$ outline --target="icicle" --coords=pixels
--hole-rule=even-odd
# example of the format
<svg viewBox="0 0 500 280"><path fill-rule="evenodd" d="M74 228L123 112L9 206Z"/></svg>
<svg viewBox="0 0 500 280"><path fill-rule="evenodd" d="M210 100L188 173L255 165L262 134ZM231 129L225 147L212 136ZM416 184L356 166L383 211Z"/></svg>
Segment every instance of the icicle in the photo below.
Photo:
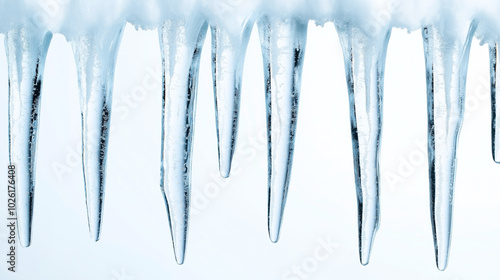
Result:
<svg viewBox="0 0 500 280"><path fill-rule="evenodd" d="M164 69L163 80L164 86L163 95L161 167L161 186L167 209L173 244L176 261L180 264L184 263L188 225L190 197L191 158L192 142L194 131L195 108L199 62L202 47L207 29L207 24L198 17L187 19L174 19L165 21L159 30L160 41Z"/></svg>
<svg viewBox="0 0 500 280"><path fill-rule="evenodd" d="M52 36L50 32L38 28L29 23L25 23L10 30L6 33L5 44L8 60L9 82L9 158L10 164L16 166L17 217L19 234L19 240L22 246L27 247L31 245L31 230L34 202L36 158L36 154L42 83L45 60Z"/></svg>
<svg viewBox="0 0 500 280"><path fill-rule="evenodd" d="M71 41L77 67L78 80L80 92L80 100L82 124L82 150L84 179L88 222L91 238L95 241L99 241L102 222L102 215L105 189L107 148L111 113L113 81L116 57L121 39L122 26L105 31L78 36Z"/></svg>
<svg viewBox="0 0 500 280"><path fill-rule="evenodd" d="M492 152L493 158L496 163L500 163L500 147L497 146L500 144L500 126L500 121L497 121L500 116L500 108L497 104L497 100L500 100L499 92L497 92L497 81L500 76L500 68L497 67L500 65L499 47L499 43L494 44L489 46L490 58L490 72L491 90L491 94L492 126Z"/></svg>
<svg viewBox="0 0 500 280"><path fill-rule="evenodd" d="M253 25L253 21L247 21L244 25L239 34L234 34L227 29L219 25L214 25L211 27L212 35L212 69L214 85L214 92L217 128L219 164L219 169L221 176L225 178L229 177L231 168L231 164L234 153L237 136L240 101L241 85L241 79L247 44L250 36Z"/></svg>
<svg viewBox="0 0 500 280"><path fill-rule="evenodd" d="M423 32L427 77L428 115L428 147L431 217L436 258L436 263L439 270L443 270L447 267L451 237L454 181L456 165L456 150L464 113L465 86L471 41L477 24L473 21L467 25L468 31L461 34L455 34L444 25L424 27Z"/></svg>
<svg viewBox="0 0 500 280"><path fill-rule="evenodd" d="M292 164L296 129L302 67L307 35L307 22L294 18L284 18L264 17L258 22L262 48L266 86L267 123L268 135L268 228L270 240L274 243L278 241L288 189Z"/></svg>
<svg viewBox="0 0 500 280"><path fill-rule="evenodd" d="M386 51L390 36L390 29L375 35L366 33L360 29L349 24L337 26L341 44L343 49L350 104L351 129L354 161L355 178L358 204L358 225L360 262L364 265L368 265L372 246L376 232L379 226L380 215L379 208L379 154L381 137L383 88Z"/></svg>

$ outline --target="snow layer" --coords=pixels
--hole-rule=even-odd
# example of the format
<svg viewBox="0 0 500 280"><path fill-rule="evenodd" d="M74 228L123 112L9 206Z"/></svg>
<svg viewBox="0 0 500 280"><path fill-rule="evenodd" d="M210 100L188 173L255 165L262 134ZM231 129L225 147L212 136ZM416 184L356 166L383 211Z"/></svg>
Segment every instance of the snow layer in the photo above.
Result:
<svg viewBox="0 0 500 280"><path fill-rule="evenodd" d="M235 29L241 28L250 20L254 20L263 15L283 17L295 17L305 20L313 20L320 24L330 21L349 22L374 35L391 27L402 28L412 31L428 25L437 24L445 26L448 33L464 30L463 26L468 25L472 19L476 19L479 25L477 36L485 42L498 41L500 37L500 1L494 0L181 0L65 0L0 0L0 32L4 33L8 29L17 24L26 23L57 33L61 33L70 39L79 33L121 25L128 21L139 29L154 29L167 19L199 15L211 24L216 24Z"/></svg>

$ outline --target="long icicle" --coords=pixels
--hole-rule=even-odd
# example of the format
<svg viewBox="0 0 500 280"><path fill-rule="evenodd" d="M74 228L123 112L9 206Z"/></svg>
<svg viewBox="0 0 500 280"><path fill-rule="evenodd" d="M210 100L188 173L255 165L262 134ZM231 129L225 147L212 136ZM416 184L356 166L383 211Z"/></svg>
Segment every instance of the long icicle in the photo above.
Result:
<svg viewBox="0 0 500 280"><path fill-rule="evenodd" d="M163 90L162 135L161 162L161 189L163 193L167 209L175 257L178 264L183 264L185 255L190 201L191 177L191 157L194 129L195 109L199 63L202 47L207 30L207 24L194 16L190 19L176 19L168 20L160 27L159 32L163 66Z"/></svg>
<svg viewBox="0 0 500 280"><path fill-rule="evenodd" d="M379 200L379 155L381 139L384 72L387 47L391 33L390 29L379 33L375 36L366 33L360 29L349 24L344 24L337 27L344 55L346 76L348 87L350 106L351 129L358 208L358 219L359 255L361 264L367 265L369 261L373 242L380 221Z"/></svg>
<svg viewBox="0 0 500 280"><path fill-rule="evenodd" d="M431 218L436 259L436 263L439 270L445 270L447 266L451 239L454 183L456 170L456 154L458 139L464 116L464 103L467 71L471 42L477 24L473 21L467 25L468 30L462 34L447 33L448 28L443 24L425 27L422 31L423 35L427 77L428 130L428 150Z"/></svg>
<svg viewBox="0 0 500 280"><path fill-rule="evenodd" d="M232 159L234 154L237 136L240 102L241 86L241 82L246 49L253 25L253 21L246 21L241 30L237 35L222 26L216 25L211 25L212 43L212 72L213 76L218 146L219 170L222 177L226 178L230 175Z"/></svg>
<svg viewBox="0 0 500 280"><path fill-rule="evenodd" d="M294 18L278 18L265 16L258 23L260 33L265 75L268 140L268 229L270 240L275 243L279 240L280 231L290 178L293 156L296 130L302 68L307 36L307 22Z"/></svg>
<svg viewBox="0 0 500 280"><path fill-rule="evenodd" d="M123 28L119 26L108 31L78 36L71 41L77 67L78 81L80 92L80 100L82 124L82 153L85 191L88 221L89 230L92 240L98 241L100 237L105 189L107 150L109 138L109 129L111 113L113 83L115 63Z"/></svg>
<svg viewBox="0 0 500 280"><path fill-rule="evenodd" d="M22 246L27 247L31 245L31 231L34 203L36 155L42 84L45 61L52 36L50 32L38 28L29 23L25 23L10 30L6 33L5 44L8 59L9 87L9 163L16 166L17 219L18 223L19 239Z"/></svg>
<svg viewBox="0 0 500 280"><path fill-rule="evenodd" d="M500 90L497 86L497 82L500 77L500 59L499 46L498 42L493 45L489 45L490 63L490 71L491 93L491 105L492 121L491 125L492 141L492 153L493 159L496 163L500 163L500 147L497 145L500 145L500 120L499 122L500 114L500 107L497 103L497 100L500 100Z"/></svg>

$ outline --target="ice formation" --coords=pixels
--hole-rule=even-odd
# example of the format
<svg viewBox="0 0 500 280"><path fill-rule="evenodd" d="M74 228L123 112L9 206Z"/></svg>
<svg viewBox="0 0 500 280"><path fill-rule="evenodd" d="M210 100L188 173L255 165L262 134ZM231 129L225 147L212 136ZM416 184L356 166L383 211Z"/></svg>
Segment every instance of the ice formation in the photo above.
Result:
<svg viewBox="0 0 500 280"><path fill-rule="evenodd" d="M163 79L164 87L163 94L161 168L161 187L165 198L176 259L179 264L183 264L186 244L189 213L192 141L193 141L198 72L201 50L207 30L207 23L197 15L187 15L183 18L167 20L159 29L163 63Z"/></svg>
<svg viewBox="0 0 500 280"><path fill-rule="evenodd" d="M381 138L382 115L383 84L386 52L391 30L385 27L385 36L369 37L357 27L348 22L337 25L344 54L347 84L349 92L351 124L351 128L358 206L359 246L360 260L363 265L368 264L374 236L379 225L379 168L378 163Z"/></svg>
<svg viewBox="0 0 500 280"><path fill-rule="evenodd" d="M293 156L295 135L296 133L302 66L306 43L307 23L303 20L295 18L281 18L274 16L265 16L258 22L260 34L265 73L266 101L268 140L268 182L269 186L268 211L268 225L269 235L272 242L278 242L281 224L289 185Z"/></svg>
<svg viewBox="0 0 500 280"><path fill-rule="evenodd" d="M28 23L22 23L8 30L5 35L5 40L9 69L9 85L10 89L9 98L9 158L11 163L16 164L18 171L17 188L17 212L19 224L19 238L22 246L29 246L31 241L31 230L33 211L35 184L36 154L38 130L43 74L45 59L52 35L49 31L31 27Z"/></svg>
<svg viewBox="0 0 500 280"><path fill-rule="evenodd" d="M431 217L437 265L440 270L444 270L447 266L451 235L453 204L453 196L456 162L456 152L459 134L463 120L466 76L470 46L473 34L476 28L476 23L471 21L463 27L463 32L457 32L454 36L446 37L450 35L445 33L446 25L439 26L433 25L423 28L423 34L427 76L428 120L428 146L429 174L431 209Z"/></svg>
<svg viewBox="0 0 500 280"><path fill-rule="evenodd" d="M121 0L0 0L0 33L5 34L9 80L9 160L18 167L17 197L20 240L23 246L30 246L35 185L36 145L45 57L53 34L60 33L71 43L76 61L80 93L82 124L82 156L89 229L93 239L98 241L101 226L106 176L106 154L110 125L114 67L124 25L128 22L140 29L158 29L163 63L163 80L161 170L160 186L165 199L176 260L183 264L186 247L189 215L191 154L195 120L197 83L200 53L209 25L212 38L212 62L220 173L222 177L230 176L232 160L237 143L238 120L244 58L251 31L256 23L259 30L264 64L268 138L268 228L271 241L278 242L292 168L295 135L298 117L301 73L309 21L335 23L343 50L350 105L355 181L358 204L359 248L361 264L368 264L375 234L379 224L379 155L382 127L385 56L392 28L402 28L412 31L420 29L423 36L427 76L429 173L431 217L437 266L441 271L446 268L450 245L457 143L462 122L469 49L473 35L490 46L492 111L492 149L494 161L500 162L500 137L497 80L499 76L500 2L493 0L410 0L292 0L253 1L241 0L147 0L143 1Z"/></svg>

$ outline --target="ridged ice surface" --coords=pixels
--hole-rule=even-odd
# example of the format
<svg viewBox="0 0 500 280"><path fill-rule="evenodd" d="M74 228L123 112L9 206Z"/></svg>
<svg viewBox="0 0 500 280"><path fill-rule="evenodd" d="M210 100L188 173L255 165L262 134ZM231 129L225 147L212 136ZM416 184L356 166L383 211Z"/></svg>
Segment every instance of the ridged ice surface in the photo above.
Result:
<svg viewBox="0 0 500 280"><path fill-rule="evenodd" d="M88 221L91 238L97 242L100 237L105 190L107 150L109 138L114 70L118 48L121 40L122 26L96 33L80 35L72 39L71 43L73 48L77 70L80 93L80 99L82 126L82 150L84 181Z"/></svg>
<svg viewBox="0 0 500 280"><path fill-rule="evenodd" d="M446 33L446 23L425 27L422 32L423 33L427 78L428 130L428 151L431 217L437 268L443 270L447 267L450 247L453 209L453 198L457 159L456 154L458 139L464 116L464 104L467 69L471 42L476 26L476 22L471 22L467 25L462 26L463 30L451 35Z"/></svg>
<svg viewBox="0 0 500 280"><path fill-rule="evenodd" d="M162 139L161 156L161 186L167 209L175 256L177 263L181 265L184 261L186 247L189 213L191 185L191 159L194 125L199 61L202 47L207 30L207 23L194 16L168 20L159 29L163 69Z"/></svg>
<svg viewBox="0 0 500 280"><path fill-rule="evenodd" d="M187 240L190 201L192 149L195 120L197 83L200 55L209 24L212 38L212 69L218 143L219 169L222 177L230 176L233 157L237 148L238 122L245 52L251 31L257 22L263 53L268 139L268 232L272 242L278 242L292 170L292 165L299 106L300 84L309 21L335 23L343 50L350 105L355 181L358 209L360 263L367 265L380 219L379 184L379 163L381 139L384 65L391 28L404 28L410 31L422 29L427 72L429 137L428 144L431 217L438 269L445 270L448 260L452 222L453 192L456 164L456 151L463 115L465 84L470 43L474 33L482 42L490 45L492 97L492 147L494 161L500 162L497 95L500 31L499 2L495 0L273 0L266 1L211 0L79 0L51 1L29 0L0 0L0 33L5 34L9 80L9 160L18 169L17 208L21 245L30 245L35 184L36 152L44 62L52 34L61 33L71 43L76 61L80 93L82 125L82 158L89 229L93 240L100 239L106 176L106 154L110 126L114 69L123 27L128 22L140 29L158 29L163 67L163 96L161 107L162 115L161 163L159 183L165 199L176 261L180 264L184 262Z"/></svg>
<svg viewBox="0 0 500 280"><path fill-rule="evenodd" d="M390 34L390 29L374 34L368 34L348 22L337 26L344 55L346 76L349 96L352 141L354 161L354 167L358 205L359 248L360 260L363 265L368 264L375 234L379 226L380 215L379 204L379 155L381 140L382 118L382 107L385 61Z"/></svg>
<svg viewBox="0 0 500 280"><path fill-rule="evenodd" d="M222 177L227 178L230 174L232 161L235 150L237 136L241 90L243 66L246 49L250 35L254 23L246 21L240 32L234 34L224 26L214 25L211 28L212 40L212 67L216 116L217 135L218 143L219 169Z"/></svg>
<svg viewBox="0 0 500 280"><path fill-rule="evenodd" d="M29 23L23 23L11 29L6 33L5 42L7 54L9 81L9 164L16 166L17 183L16 187L17 197L17 215L19 231L19 240L22 246L28 247L31 243L31 229L34 206L36 155L39 119L41 104L41 92L45 60L52 34L46 30L36 28Z"/></svg>
<svg viewBox="0 0 500 280"><path fill-rule="evenodd" d="M268 139L268 224L269 236L272 242L278 242L290 179L293 157L295 136L296 132L302 68L306 42L306 36L307 26L305 22L295 18L278 18L265 16L258 22L261 42L264 65Z"/></svg>

